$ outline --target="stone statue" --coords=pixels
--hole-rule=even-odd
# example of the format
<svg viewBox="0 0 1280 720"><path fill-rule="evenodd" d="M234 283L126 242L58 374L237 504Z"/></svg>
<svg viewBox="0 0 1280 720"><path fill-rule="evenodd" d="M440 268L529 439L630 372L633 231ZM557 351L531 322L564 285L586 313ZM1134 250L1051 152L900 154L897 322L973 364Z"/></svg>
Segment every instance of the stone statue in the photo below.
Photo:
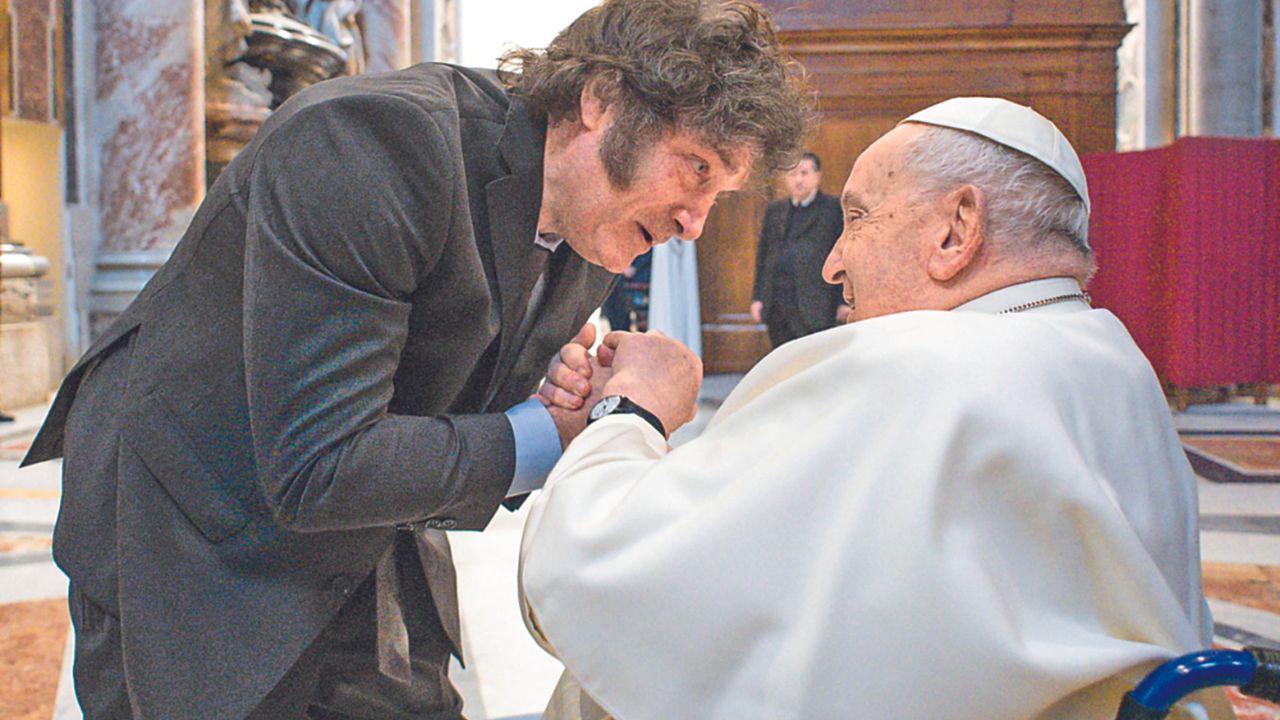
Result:
<svg viewBox="0 0 1280 720"><path fill-rule="evenodd" d="M267 108L271 103L270 81L271 75L268 69L254 67L242 61L248 46L247 39L253 31L249 7L245 0L205 0L206 68L206 90L207 102L243 105Z"/></svg>
<svg viewBox="0 0 1280 720"><path fill-rule="evenodd" d="M251 10L256 13L272 13L289 15L299 19L300 15L298 6L300 1L305 2L305 0L250 0L249 5Z"/></svg>
<svg viewBox="0 0 1280 720"><path fill-rule="evenodd" d="M267 116L273 103L273 95L270 89L272 78L270 70L254 66L244 61L253 29L247 0L205 0L205 27L206 61L205 65L206 111L206 180L210 186L223 168L250 139Z"/></svg>
<svg viewBox="0 0 1280 720"><path fill-rule="evenodd" d="M357 16L361 9L361 0L205 0L207 181L211 185L222 169L252 138L272 109L306 86L337 75L363 72L365 60L363 42Z"/></svg>
<svg viewBox="0 0 1280 720"><path fill-rule="evenodd" d="M299 0L302 12L299 16L302 20L321 32L331 40L347 54L347 74L351 75L363 73L365 64L363 36L356 16L361 11L363 0Z"/></svg>

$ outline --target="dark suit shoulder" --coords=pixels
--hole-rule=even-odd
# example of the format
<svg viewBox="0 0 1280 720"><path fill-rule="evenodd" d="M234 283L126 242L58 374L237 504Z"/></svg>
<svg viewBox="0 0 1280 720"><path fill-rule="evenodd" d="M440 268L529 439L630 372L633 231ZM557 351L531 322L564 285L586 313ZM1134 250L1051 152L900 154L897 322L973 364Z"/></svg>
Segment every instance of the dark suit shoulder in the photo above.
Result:
<svg viewBox="0 0 1280 720"><path fill-rule="evenodd" d="M272 115L285 117L309 105L344 96L395 97L408 101L430 112L442 111L458 115L503 122L510 99L493 72L459 67L438 63L422 63L397 71L339 78L313 85L294 95Z"/></svg>
<svg viewBox="0 0 1280 720"><path fill-rule="evenodd" d="M223 249L217 256L246 257L239 265L254 269L267 262L277 264L301 263L334 280L337 285L398 302L406 302L437 263L453 235L454 219L465 219L466 212L461 133L447 111L432 111L432 103L416 102L404 93L386 91L389 73L363 83L345 82L287 104L270 117L251 143L221 174L200 212L221 195L234 206L226 221L206 228L194 225L174 253L192 255L201 247ZM179 289L198 298L184 306L202 307L208 289L186 281ZM168 314L181 313L184 304L169 302L161 306ZM224 275L228 282L241 283L239 270L228 268ZM254 291L269 295L266 287Z"/></svg>
<svg viewBox="0 0 1280 720"><path fill-rule="evenodd" d="M836 196L824 193L819 191L815 199L815 203L825 210L829 211L833 209L837 212L841 212L840 200Z"/></svg>
<svg viewBox="0 0 1280 720"><path fill-rule="evenodd" d="M771 201L766 207L761 226L761 243L771 242L781 233L784 225L789 205L789 199Z"/></svg>
<svg viewBox="0 0 1280 720"><path fill-rule="evenodd" d="M331 112L354 131L370 125L385 143L400 146L428 145L418 151L443 150L450 159L461 155L459 136L472 134L463 127L477 120L491 128L499 128L506 119L511 100L491 73L434 63L423 63L399 71L340 78L313 85L294 95L270 116L241 156L254 157L275 134L299 124L303 117ZM432 140L450 139L449 147L432 148Z"/></svg>
<svg viewBox="0 0 1280 720"><path fill-rule="evenodd" d="M782 198L784 199L774 200L768 204L765 211L766 217L771 217L781 213L785 213L791 201L787 198Z"/></svg>
<svg viewBox="0 0 1280 720"><path fill-rule="evenodd" d="M815 199L815 203L821 225L819 233L823 243L833 243L844 230L844 212L839 199L837 197L819 192Z"/></svg>

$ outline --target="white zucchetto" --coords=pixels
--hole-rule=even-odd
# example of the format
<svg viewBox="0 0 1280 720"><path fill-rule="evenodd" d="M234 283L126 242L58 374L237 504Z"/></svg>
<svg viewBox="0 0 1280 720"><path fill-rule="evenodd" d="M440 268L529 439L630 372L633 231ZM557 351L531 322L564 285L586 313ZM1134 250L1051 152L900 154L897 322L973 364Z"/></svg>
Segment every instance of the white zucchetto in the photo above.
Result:
<svg viewBox="0 0 1280 720"><path fill-rule="evenodd" d="M961 97L943 101L911 115L899 123L914 122L970 132L1031 156L1047 165L1065 179L1083 200L1087 211L1091 209L1085 175L1078 156L1067 139L1052 122L1032 109L1000 98L986 97Z"/></svg>

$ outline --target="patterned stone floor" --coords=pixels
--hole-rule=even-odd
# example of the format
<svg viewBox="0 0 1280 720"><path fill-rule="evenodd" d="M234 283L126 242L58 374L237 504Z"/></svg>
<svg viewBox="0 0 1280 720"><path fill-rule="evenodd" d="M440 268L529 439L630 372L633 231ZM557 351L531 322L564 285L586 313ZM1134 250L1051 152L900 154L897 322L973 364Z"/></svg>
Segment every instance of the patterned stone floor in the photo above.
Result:
<svg viewBox="0 0 1280 720"><path fill-rule="evenodd" d="M50 541L59 495L59 466L54 462L18 471L17 463L43 413L43 407L19 411L17 423L0 425L0 718L18 720L72 720L80 717L70 686L68 624L65 601L66 579L51 562ZM487 532L454 535L469 669L454 668L454 676L466 700L466 714L472 720L536 718L559 674L561 668L526 636L515 602L515 562L524 513L501 512ZM1215 642L1225 647L1262 643L1280 647L1280 483L1215 483L1201 480L1200 487L1204 587L1215 617ZM1192 432L1217 432L1239 426L1253 433L1280 433L1280 409L1195 408L1177 417L1178 426ZM695 437L736 382L737 376L709 376L698 418L672 438L676 445ZM1240 720L1280 720L1280 709L1234 695L1233 700Z"/></svg>
<svg viewBox="0 0 1280 720"><path fill-rule="evenodd" d="M16 720L45 720L53 716L69 624L65 602L63 598L0 604L0 717Z"/></svg>

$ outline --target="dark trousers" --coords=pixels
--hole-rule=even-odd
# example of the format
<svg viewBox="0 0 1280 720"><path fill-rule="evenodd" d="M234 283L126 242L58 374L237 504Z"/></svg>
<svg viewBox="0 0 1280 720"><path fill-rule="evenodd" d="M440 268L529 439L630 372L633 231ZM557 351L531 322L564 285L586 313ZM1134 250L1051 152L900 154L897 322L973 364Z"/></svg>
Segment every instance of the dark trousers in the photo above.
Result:
<svg viewBox="0 0 1280 720"><path fill-rule="evenodd" d="M783 316L766 319L766 327L772 347L774 348L808 334L803 329L799 328L797 323Z"/></svg>
<svg viewBox="0 0 1280 720"><path fill-rule="evenodd" d="M411 534L397 533L396 559L405 607L405 622L409 632L413 682L407 685L383 676L377 670L376 639L376 597L372 574L261 703L249 716L249 720L346 720L350 719L407 720L461 720L462 699L448 679L450 647L435 610ZM114 720L141 716L130 705L123 662L120 621L82 593L73 581L69 601L76 638L73 674L77 698L87 720Z"/></svg>

